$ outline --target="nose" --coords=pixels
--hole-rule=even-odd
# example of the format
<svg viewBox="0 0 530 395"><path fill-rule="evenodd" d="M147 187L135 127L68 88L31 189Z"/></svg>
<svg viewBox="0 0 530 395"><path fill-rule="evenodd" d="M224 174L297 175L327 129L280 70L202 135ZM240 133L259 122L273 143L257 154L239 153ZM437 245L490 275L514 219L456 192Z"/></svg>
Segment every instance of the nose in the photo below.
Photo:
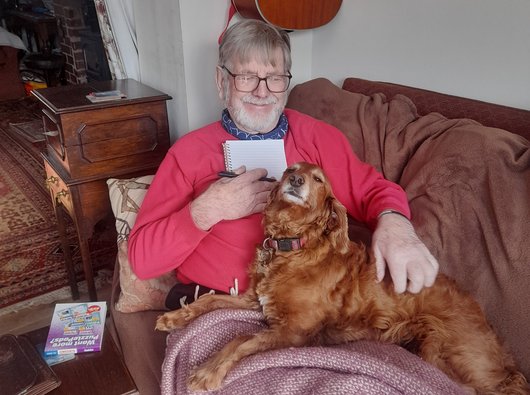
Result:
<svg viewBox="0 0 530 395"><path fill-rule="evenodd" d="M292 174L289 178L290 185L294 187L298 187L304 184L304 178L301 176L296 174Z"/></svg>
<svg viewBox="0 0 530 395"><path fill-rule="evenodd" d="M266 97L269 95L269 91L265 80L263 79L264 80L260 80L257 87L256 88L253 92L254 95L257 96L262 97Z"/></svg>

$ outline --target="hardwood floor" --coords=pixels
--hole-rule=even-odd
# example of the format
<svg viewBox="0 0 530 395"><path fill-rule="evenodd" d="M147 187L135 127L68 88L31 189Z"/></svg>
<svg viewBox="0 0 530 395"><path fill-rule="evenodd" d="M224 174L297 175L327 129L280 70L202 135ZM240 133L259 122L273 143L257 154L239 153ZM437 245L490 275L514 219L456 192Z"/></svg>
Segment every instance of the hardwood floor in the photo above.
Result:
<svg viewBox="0 0 530 395"><path fill-rule="evenodd" d="M20 304L20 309L3 314L0 313L0 335L8 334L19 335L37 329L44 327L49 325L53 312L54 307L56 303L67 303L75 301L71 297L64 297L60 299L45 302L41 304L31 305L32 301L27 301L28 307L24 307L23 303ZM98 289L98 300L110 303L111 286L110 281ZM85 286L80 285L80 298L74 302L80 301L88 301L89 297ZM41 301L46 298L40 298Z"/></svg>

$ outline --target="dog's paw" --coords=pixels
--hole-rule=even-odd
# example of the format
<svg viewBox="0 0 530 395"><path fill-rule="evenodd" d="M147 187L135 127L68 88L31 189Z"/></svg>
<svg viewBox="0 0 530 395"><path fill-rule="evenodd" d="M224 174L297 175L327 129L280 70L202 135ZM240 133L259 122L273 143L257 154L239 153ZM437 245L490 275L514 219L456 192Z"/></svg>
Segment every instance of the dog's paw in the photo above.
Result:
<svg viewBox="0 0 530 395"><path fill-rule="evenodd" d="M220 388L222 383L225 376L218 369L212 370L208 367L201 367L192 372L188 380L188 388L193 391L210 391L215 390Z"/></svg>
<svg viewBox="0 0 530 395"><path fill-rule="evenodd" d="M189 308L186 306L181 309L169 312L162 315L158 317L155 326L156 330L165 331L170 331L177 328L181 328L186 326L195 316Z"/></svg>

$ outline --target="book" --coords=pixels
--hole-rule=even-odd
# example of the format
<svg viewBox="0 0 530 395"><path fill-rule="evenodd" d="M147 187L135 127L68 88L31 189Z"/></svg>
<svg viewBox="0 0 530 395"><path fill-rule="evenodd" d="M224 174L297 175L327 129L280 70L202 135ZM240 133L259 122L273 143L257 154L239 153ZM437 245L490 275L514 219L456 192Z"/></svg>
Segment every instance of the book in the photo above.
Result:
<svg viewBox="0 0 530 395"><path fill-rule="evenodd" d="M247 170L258 168L265 168L268 172L268 177L272 177L280 180L284 171L287 166L284 148L284 141L281 139L272 139L268 140L228 140L223 143L223 148L226 170L231 172L244 164Z"/></svg>
<svg viewBox="0 0 530 395"><path fill-rule="evenodd" d="M40 395L48 393L59 386L61 382L57 375L51 370L42 357L25 336L3 335L0 339L0 393L7 395L16 395L20 394L31 395Z"/></svg>
<svg viewBox="0 0 530 395"><path fill-rule="evenodd" d="M86 98L90 101L94 103L98 102L102 102L122 99L127 97L125 94L118 90L109 90L111 91L106 91L92 92L86 95Z"/></svg>
<svg viewBox="0 0 530 395"><path fill-rule="evenodd" d="M40 343L35 345L36 349L47 364L49 366L57 365L58 364L71 360L75 358L75 354L66 354L46 355L44 352L45 343Z"/></svg>
<svg viewBox="0 0 530 395"><path fill-rule="evenodd" d="M44 349L44 353L47 357L59 354L71 354L100 351L104 333L106 313L107 309L106 302L85 302L81 303L60 303L56 304L52 318L48 335Z"/></svg>

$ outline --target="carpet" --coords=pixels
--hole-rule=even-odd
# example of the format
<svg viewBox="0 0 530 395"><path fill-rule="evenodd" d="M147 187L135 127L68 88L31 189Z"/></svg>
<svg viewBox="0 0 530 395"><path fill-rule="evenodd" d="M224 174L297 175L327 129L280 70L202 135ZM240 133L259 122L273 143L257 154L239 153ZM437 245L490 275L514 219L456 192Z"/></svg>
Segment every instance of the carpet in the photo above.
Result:
<svg viewBox="0 0 530 395"><path fill-rule="evenodd" d="M0 308L44 294L67 285L68 281L54 213L49 193L44 185L45 174L43 162L39 153L46 148L43 142L31 143L24 137L9 127L9 123L20 123L36 121L38 110L35 103L28 98L20 101L0 103ZM101 267L113 267L116 248L115 230L107 223L98 228L90 243L95 271ZM74 262L78 279L82 279L82 268L75 229L71 220L67 219L67 234L73 249Z"/></svg>

